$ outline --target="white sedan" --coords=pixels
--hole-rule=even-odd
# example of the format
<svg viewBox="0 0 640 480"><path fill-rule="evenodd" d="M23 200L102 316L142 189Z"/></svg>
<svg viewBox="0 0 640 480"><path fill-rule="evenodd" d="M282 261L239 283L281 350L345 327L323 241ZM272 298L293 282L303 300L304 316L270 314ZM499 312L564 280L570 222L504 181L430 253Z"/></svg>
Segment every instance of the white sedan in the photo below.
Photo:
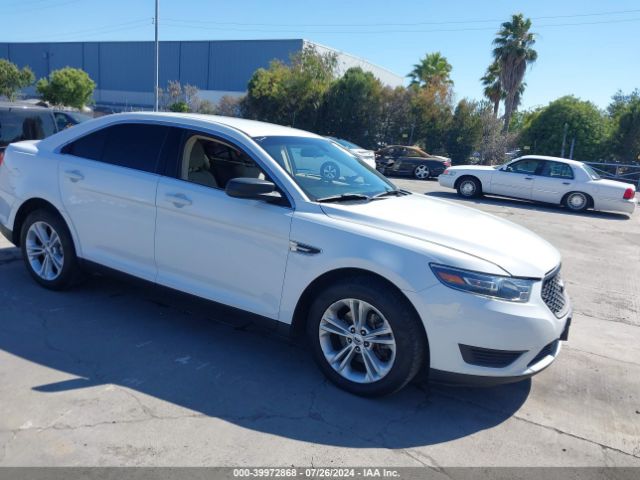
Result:
<svg viewBox="0 0 640 480"><path fill-rule="evenodd" d="M634 185L602 178L587 164L577 161L547 156L523 156L501 166L462 166L450 167L438 177L440 185L457 190L460 196L470 198L486 194L496 195L562 205L573 211L579 212L587 209L617 211L632 214L637 204L636 193Z"/></svg>
<svg viewBox="0 0 640 480"><path fill-rule="evenodd" d="M326 139L304 131L242 119L170 113L130 113L112 115L85 122L46 139L10 144L0 168L0 231L22 250L25 266L34 280L47 289L60 290L73 286L81 269L103 267L256 314L306 333L309 348L322 371L337 385L358 395L382 395L401 389L423 369L440 381L489 384L517 381L538 373L553 362L567 336L572 309L560 275L561 256L553 246L526 229L502 219L458 205L397 189L387 179ZM329 165L336 174L330 178L323 174Z"/></svg>

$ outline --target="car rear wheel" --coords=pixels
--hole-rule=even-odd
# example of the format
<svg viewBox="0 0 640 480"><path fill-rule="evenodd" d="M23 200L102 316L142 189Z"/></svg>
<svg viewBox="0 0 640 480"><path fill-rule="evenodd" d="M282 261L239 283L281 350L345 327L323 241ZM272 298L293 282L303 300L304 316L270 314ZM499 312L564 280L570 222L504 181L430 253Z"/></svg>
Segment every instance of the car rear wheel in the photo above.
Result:
<svg viewBox="0 0 640 480"><path fill-rule="evenodd" d="M468 198L472 198L480 196L481 192L481 184L477 179L470 177L464 178L458 183L457 188L458 195L462 197Z"/></svg>
<svg viewBox="0 0 640 480"><path fill-rule="evenodd" d="M418 165L414 170L414 174L415 178L422 180L428 179L431 175L430 168L426 165Z"/></svg>
<svg viewBox="0 0 640 480"><path fill-rule="evenodd" d="M45 210L37 210L29 215L23 224L20 237L22 253L27 269L33 278L43 287L54 290L61 290L69 288L80 273L73 243L67 227L63 220L57 215Z"/></svg>
<svg viewBox="0 0 640 480"><path fill-rule="evenodd" d="M565 197L564 203L567 208L575 212L581 212L587 209L589 202L587 195L581 192L573 192Z"/></svg>
<svg viewBox="0 0 640 480"><path fill-rule="evenodd" d="M427 347L422 324L408 301L398 292L394 291L381 281L364 277L355 277L342 283L329 287L316 298L310 309L307 325L307 333L315 359L323 373L339 387L354 394L364 396L380 396L395 392L411 381L427 361Z"/></svg>

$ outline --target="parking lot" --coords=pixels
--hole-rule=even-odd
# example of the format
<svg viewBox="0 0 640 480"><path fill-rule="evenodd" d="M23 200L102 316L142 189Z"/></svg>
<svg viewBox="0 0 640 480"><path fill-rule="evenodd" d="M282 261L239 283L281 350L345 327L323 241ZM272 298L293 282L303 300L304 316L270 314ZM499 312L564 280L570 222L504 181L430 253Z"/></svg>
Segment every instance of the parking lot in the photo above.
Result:
<svg viewBox="0 0 640 480"><path fill-rule="evenodd" d="M394 396L372 400L350 396L326 382L303 347L235 312L110 278L94 277L75 290L59 294L41 289L29 278L16 249L3 240L0 244L0 465L291 466L640 466L640 212L633 216L605 213L572 214L563 209L495 198L462 200L433 181L393 180L403 188L480 209L524 225L553 243L562 253L564 277L575 308L571 335L554 365L527 382L485 389L453 388L417 382Z"/></svg>

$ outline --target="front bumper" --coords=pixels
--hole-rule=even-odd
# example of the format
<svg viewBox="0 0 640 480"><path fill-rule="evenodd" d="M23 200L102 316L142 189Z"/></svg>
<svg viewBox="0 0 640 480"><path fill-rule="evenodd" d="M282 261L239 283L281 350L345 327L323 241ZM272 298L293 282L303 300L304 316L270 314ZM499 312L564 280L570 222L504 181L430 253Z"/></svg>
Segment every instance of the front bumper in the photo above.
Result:
<svg viewBox="0 0 640 480"><path fill-rule="evenodd" d="M455 181L457 177L453 175L442 175L442 174L438 176L438 181L441 186L448 188L454 188Z"/></svg>
<svg viewBox="0 0 640 480"><path fill-rule="evenodd" d="M560 338L565 334L572 315L570 300L566 295L568 306L561 317L557 318L542 300L541 294L542 280L534 285L529 303L518 303L492 299L454 290L441 284L437 284L421 292L405 292L417 310L424 324L429 343L430 357L430 367L433 379L453 383L478 384L498 384L522 380L538 373L546 368L555 360L561 348ZM491 367L468 363L463 357L460 347L471 346L489 350L521 352L514 361L503 367Z"/></svg>

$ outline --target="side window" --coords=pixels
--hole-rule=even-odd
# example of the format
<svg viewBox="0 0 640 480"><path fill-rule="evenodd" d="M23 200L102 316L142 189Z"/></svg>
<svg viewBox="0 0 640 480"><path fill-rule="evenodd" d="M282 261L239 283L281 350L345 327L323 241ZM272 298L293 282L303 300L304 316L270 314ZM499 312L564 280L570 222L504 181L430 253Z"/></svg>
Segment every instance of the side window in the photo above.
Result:
<svg viewBox="0 0 640 480"><path fill-rule="evenodd" d="M567 164L558 162L550 161L546 161L543 169L541 174L548 177L566 179L573 179L574 175L571 167Z"/></svg>
<svg viewBox="0 0 640 480"><path fill-rule="evenodd" d="M141 124L118 124L97 131L83 137L65 146L62 153L138 170L154 173L157 169L160 151L169 128L161 125Z"/></svg>
<svg viewBox="0 0 640 480"><path fill-rule="evenodd" d="M193 134L186 140L182 153L182 157L180 178L190 182L210 187L224 189L230 179L241 177L260 178L265 180L265 175L255 162L243 152L232 145L198 134Z"/></svg>
<svg viewBox="0 0 640 480"><path fill-rule="evenodd" d="M507 171L518 173L531 175L535 175L537 171L540 166L541 161L536 159L525 159L527 160L522 160L509 165L507 168Z"/></svg>
<svg viewBox="0 0 640 480"><path fill-rule="evenodd" d="M48 110L42 111L18 108L10 108L8 109L0 109L0 146L5 146L10 143L25 140L33 140L42 139L54 134L57 130L52 115Z"/></svg>
<svg viewBox="0 0 640 480"><path fill-rule="evenodd" d="M85 136L67 145L62 149L62 153L97 161L101 159L103 149L106 137L107 129L102 129Z"/></svg>
<svg viewBox="0 0 640 480"><path fill-rule="evenodd" d="M101 161L111 164L153 173L157 171L158 160L161 148L168 130L166 126L146 124L120 124L108 128Z"/></svg>

